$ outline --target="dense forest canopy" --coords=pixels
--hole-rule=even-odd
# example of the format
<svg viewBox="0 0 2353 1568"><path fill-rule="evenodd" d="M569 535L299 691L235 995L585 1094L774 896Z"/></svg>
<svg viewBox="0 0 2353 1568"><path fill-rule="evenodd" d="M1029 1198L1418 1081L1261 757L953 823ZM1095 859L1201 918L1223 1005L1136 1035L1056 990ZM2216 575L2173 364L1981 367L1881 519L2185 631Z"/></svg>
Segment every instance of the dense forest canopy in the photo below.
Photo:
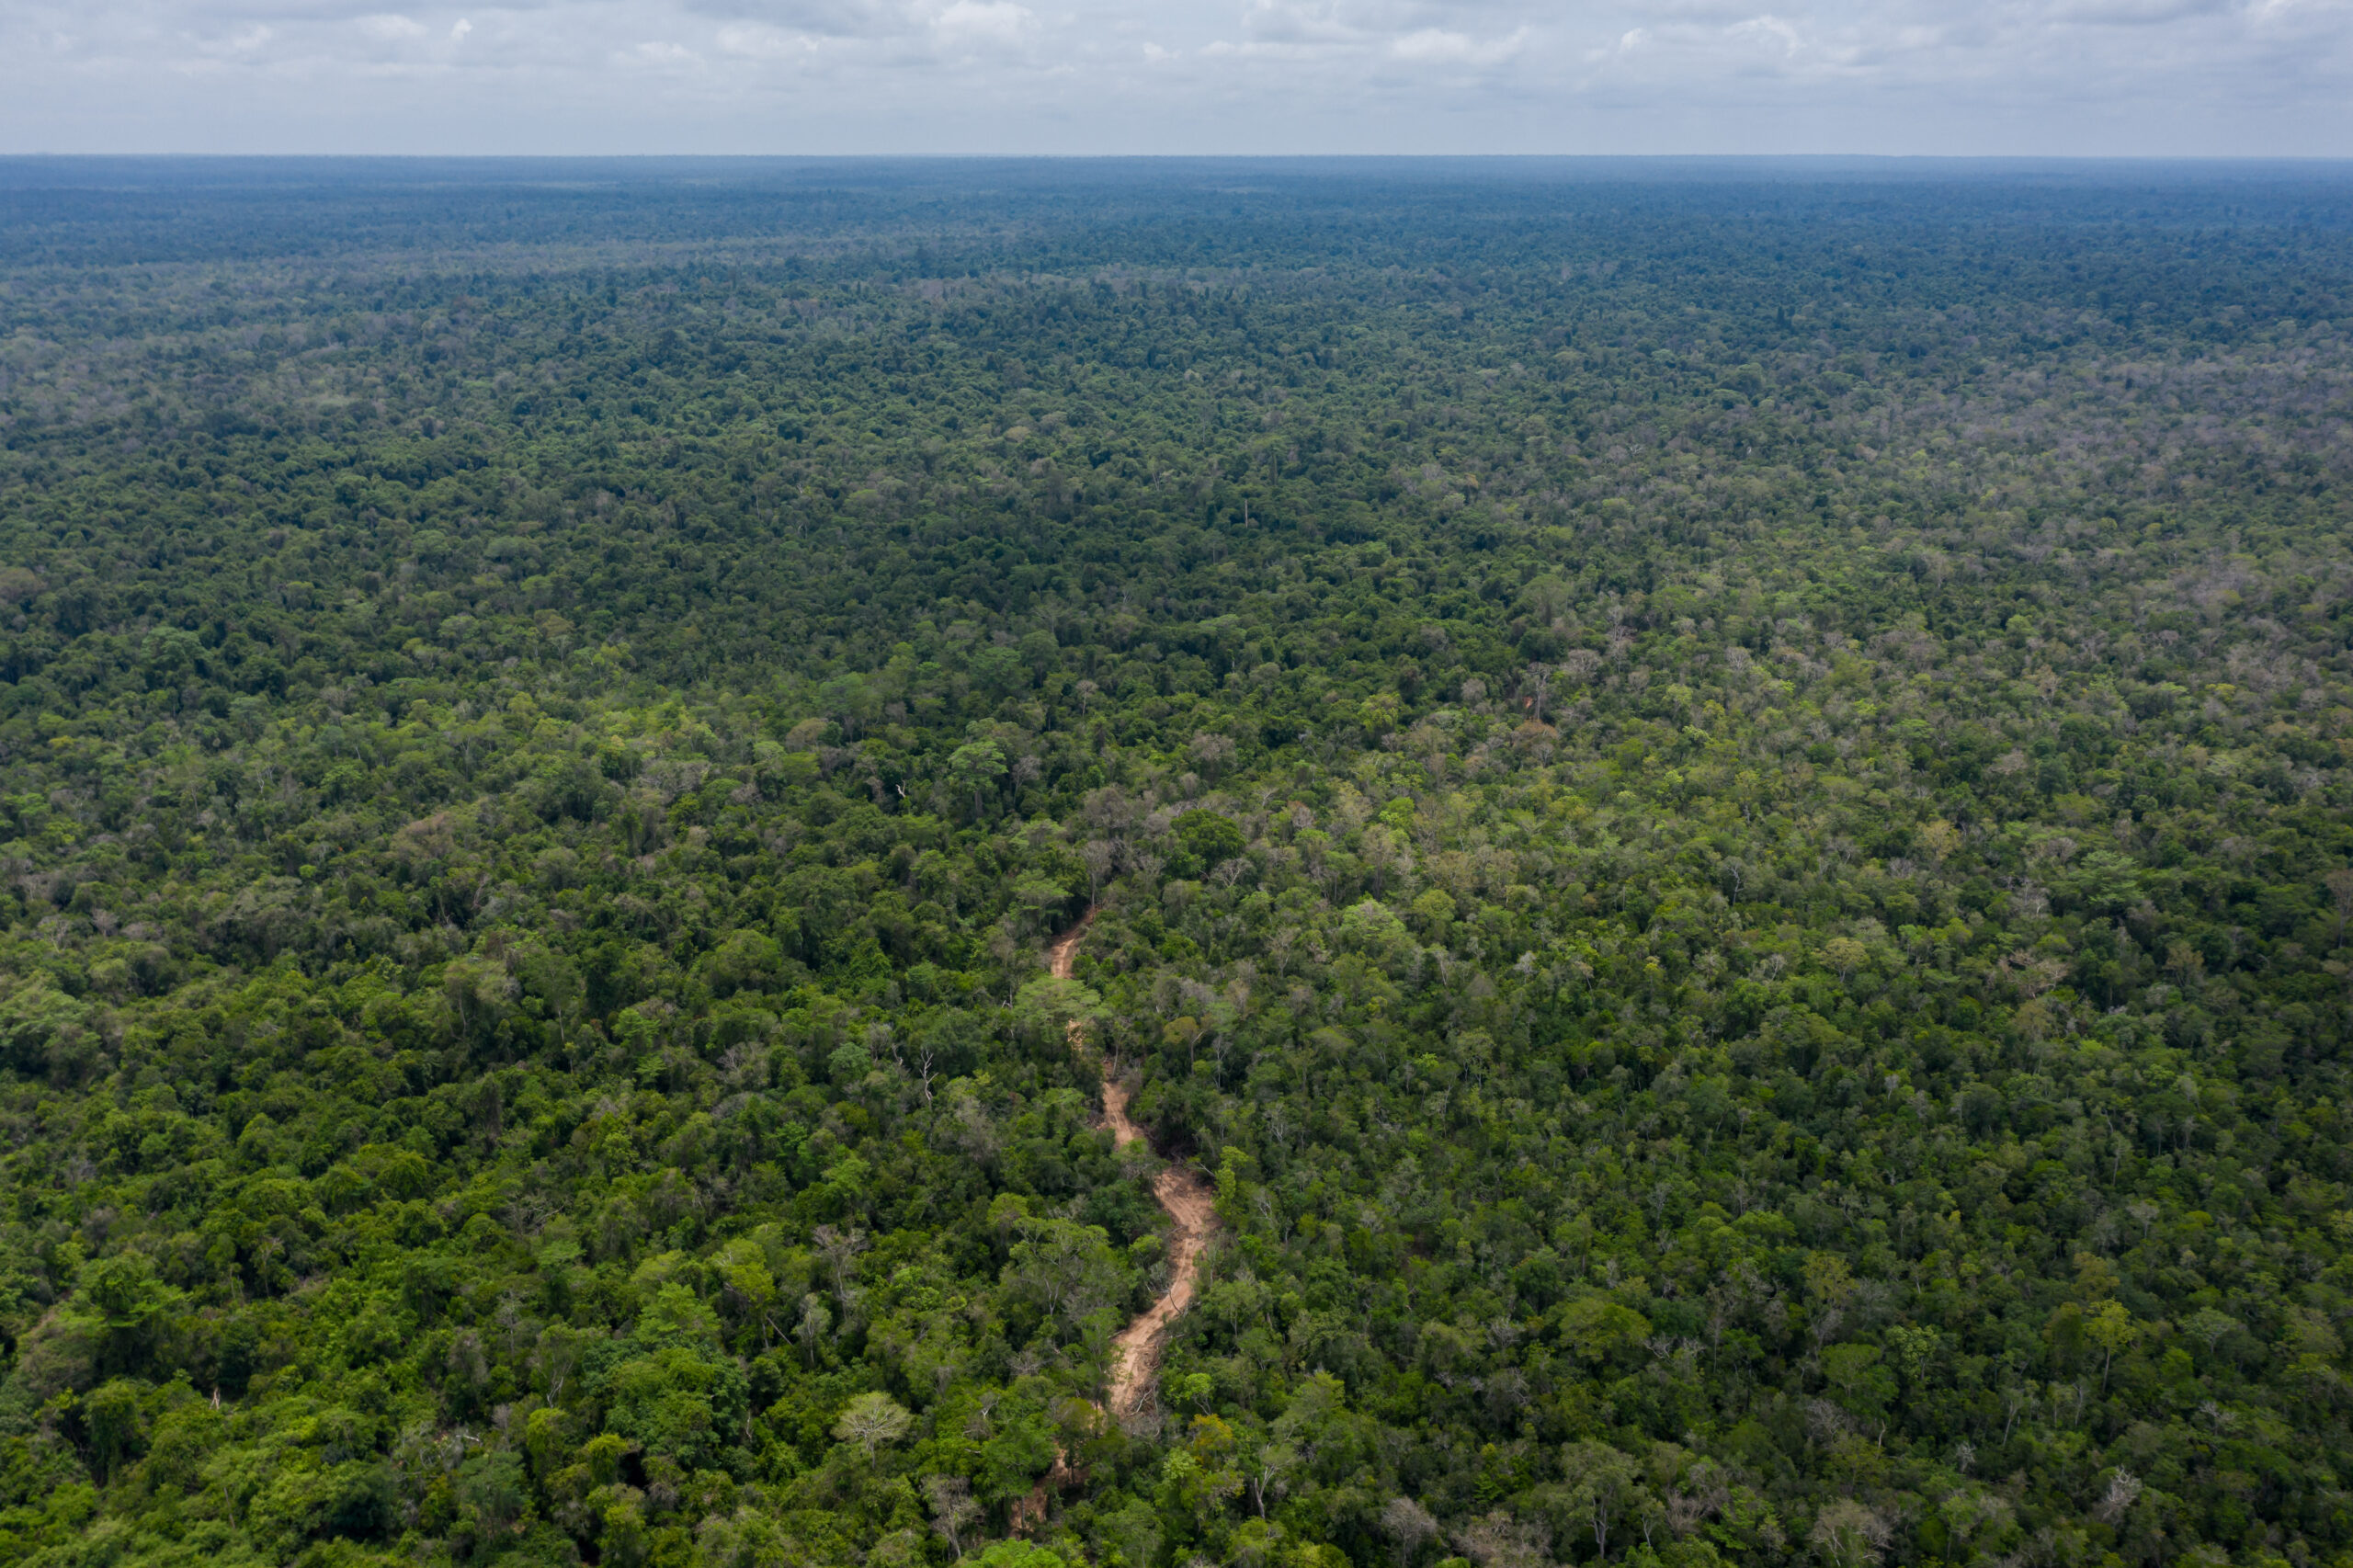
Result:
<svg viewBox="0 0 2353 1568"><path fill-rule="evenodd" d="M2353 1026L2353 177L2328 166L1425 164L0 164L0 1558L44 1564L1260 1565L2352 1563ZM1171 1284L1164 1166L1214 1191L1215 1233L1140 1409L1106 1408L1119 1332ZM1117 1144L1099 1110L1108 1079L1149 1142ZM1093 907L1068 979L1042 952Z"/></svg>

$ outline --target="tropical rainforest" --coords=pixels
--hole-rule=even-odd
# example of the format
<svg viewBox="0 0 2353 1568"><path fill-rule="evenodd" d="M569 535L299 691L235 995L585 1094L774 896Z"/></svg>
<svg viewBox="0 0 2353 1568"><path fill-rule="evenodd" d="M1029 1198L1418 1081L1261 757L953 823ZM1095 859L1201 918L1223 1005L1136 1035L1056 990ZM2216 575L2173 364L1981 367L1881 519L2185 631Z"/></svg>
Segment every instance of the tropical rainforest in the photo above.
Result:
<svg viewBox="0 0 2353 1568"><path fill-rule="evenodd" d="M51 1568L425 1565L1528 1568L1540 1564L2325 1568L2353 1563L2353 180L2334 168L1766 164L315 164L45 161L0 166L0 1558ZM1214 1214L1180 1238L1166 1192Z"/></svg>

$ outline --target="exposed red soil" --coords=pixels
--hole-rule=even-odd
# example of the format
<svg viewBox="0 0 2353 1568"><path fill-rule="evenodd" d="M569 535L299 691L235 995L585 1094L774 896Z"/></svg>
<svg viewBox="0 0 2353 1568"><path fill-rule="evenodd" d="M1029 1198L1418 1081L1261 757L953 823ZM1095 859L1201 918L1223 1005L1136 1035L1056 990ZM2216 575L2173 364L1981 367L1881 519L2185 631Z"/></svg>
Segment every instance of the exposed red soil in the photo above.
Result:
<svg viewBox="0 0 2353 1568"><path fill-rule="evenodd" d="M1217 1222L1211 1188L1199 1172L1188 1166L1166 1165L1154 1177L1154 1197L1173 1221L1169 1283L1163 1294L1116 1337L1117 1357L1107 1402L1113 1415L1125 1415L1141 1407L1149 1398L1162 1347L1171 1328L1193 1301L1198 1287L1202 1254ZM1128 1089L1108 1070L1102 1082L1106 1120L1120 1147L1145 1142L1142 1132L1127 1115ZM1095 915L1093 908L1048 949L1050 971L1060 978L1072 978L1077 949ZM1074 1050L1083 1049L1083 1027L1074 1021L1069 1031Z"/></svg>

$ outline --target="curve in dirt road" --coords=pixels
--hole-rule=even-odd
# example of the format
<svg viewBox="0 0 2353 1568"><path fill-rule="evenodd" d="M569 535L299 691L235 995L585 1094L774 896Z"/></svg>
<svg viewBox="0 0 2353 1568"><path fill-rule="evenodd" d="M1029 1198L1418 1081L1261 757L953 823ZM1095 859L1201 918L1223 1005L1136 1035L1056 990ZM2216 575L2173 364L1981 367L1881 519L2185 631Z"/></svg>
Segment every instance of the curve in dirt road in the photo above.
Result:
<svg viewBox="0 0 2353 1568"><path fill-rule="evenodd" d="M1125 1415L1141 1407L1149 1392L1166 1335L1195 1297L1203 1251L1216 1222L1211 1192L1199 1173L1188 1166L1166 1165L1154 1177L1154 1197L1173 1222L1170 1278L1165 1292L1119 1335L1108 1403L1114 1415ZM1128 1091L1108 1071L1102 1079L1105 1117L1120 1147L1144 1142L1142 1133L1127 1115ZM1096 914L1091 906L1080 921L1049 948L1049 971L1058 978L1072 979L1076 950ZM1081 1047L1083 1028L1074 1021L1069 1028L1073 1049Z"/></svg>

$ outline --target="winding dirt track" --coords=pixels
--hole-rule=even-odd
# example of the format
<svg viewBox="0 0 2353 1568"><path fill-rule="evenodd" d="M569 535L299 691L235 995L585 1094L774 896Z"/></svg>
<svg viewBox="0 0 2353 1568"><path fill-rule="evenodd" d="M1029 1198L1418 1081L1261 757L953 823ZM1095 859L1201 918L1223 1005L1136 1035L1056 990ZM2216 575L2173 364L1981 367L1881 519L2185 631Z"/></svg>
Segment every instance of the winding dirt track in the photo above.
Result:
<svg viewBox="0 0 2353 1568"><path fill-rule="evenodd" d="M1175 1322L1191 1303L1197 1289L1202 1254L1216 1221L1211 1192L1202 1176L1190 1166L1165 1165L1154 1179L1154 1197L1174 1222L1170 1280L1165 1293L1117 1335L1117 1354L1108 1403L1113 1415L1127 1415L1141 1407L1149 1397L1163 1343ZM1108 1066L1102 1076L1105 1116L1120 1147L1144 1142L1142 1133L1127 1115L1128 1092ZM1059 978L1072 979L1076 950L1095 915L1093 909L1048 949L1050 971ZM1074 1021L1069 1030L1073 1049L1083 1049L1083 1028Z"/></svg>

